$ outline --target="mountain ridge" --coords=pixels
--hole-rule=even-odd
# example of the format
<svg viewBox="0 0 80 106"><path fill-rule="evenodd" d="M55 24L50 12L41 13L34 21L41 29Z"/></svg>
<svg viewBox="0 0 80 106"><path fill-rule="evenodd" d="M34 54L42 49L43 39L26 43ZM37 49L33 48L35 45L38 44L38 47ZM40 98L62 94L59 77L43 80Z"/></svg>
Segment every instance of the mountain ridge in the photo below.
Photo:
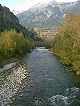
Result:
<svg viewBox="0 0 80 106"><path fill-rule="evenodd" d="M55 26L54 27L60 24L62 24L64 16L64 14L71 13L75 14L76 12L77 10L79 14L80 12L79 13L80 7L80 1L64 3L59 3L51 1L52 2L50 2L47 4L38 6L38 4L36 7L36 5L31 8L30 9L19 14L17 16L21 24L26 27L51 27ZM75 13L74 12L75 10Z"/></svg>

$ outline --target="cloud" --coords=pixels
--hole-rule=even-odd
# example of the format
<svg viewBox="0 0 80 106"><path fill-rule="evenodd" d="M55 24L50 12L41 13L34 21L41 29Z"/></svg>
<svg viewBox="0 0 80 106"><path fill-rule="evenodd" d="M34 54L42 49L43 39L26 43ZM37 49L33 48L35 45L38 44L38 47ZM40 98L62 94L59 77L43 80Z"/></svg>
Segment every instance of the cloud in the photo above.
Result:
<svg viewBox="0 0 80 106"><path fill-rule="evenodd" d="M55 0L58 2L73 2L78 0Z"/></svg>
<svg viewBox="0 0 80 106"><path fill-rule="evenodd" d="M44 4L42 3L47 3L52 0L23 0L25 1L18 4L20 5L16 4L15 7L16 12L18 10L20 12L26 10L35 5L39 3Z"/></svg>
<svg viewBox="0 0 80 106"><path fill-rule="evenodd" d="M39 4L48 3L50 1L64 2L76 1L78 0L0 0L0 3L10 8L12 12L14 10L17 12L21 12L27 10L36 4L41 3Z"/></svg>

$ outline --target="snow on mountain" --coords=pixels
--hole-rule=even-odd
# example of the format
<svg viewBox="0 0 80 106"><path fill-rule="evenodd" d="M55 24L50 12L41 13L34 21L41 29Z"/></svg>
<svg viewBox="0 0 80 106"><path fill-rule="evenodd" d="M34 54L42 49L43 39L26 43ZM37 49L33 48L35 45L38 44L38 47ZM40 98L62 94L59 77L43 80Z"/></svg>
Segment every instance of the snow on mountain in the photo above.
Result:
<svg viewBox="0 0 80 106"><path fill-rule="evenodd" d="M56 26L60 24L61 24L65 14L67 13L71 13L75 14L77 10L77 13L80 13L80 1L75 2L63 3L58 3L54 0L49 0L51 1L44 4L40 4L40 3L34 6L28 10L23 12L24 13L21 13L17 15L21 24L26 27L51 27Z"/></svg>

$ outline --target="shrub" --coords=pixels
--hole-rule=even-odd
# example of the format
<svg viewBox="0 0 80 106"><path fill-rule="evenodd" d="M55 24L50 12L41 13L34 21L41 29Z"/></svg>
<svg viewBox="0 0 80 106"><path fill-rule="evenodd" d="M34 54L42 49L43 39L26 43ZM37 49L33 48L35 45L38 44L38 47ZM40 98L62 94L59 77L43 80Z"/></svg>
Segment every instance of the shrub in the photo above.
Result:
<svg viewBox="0 0 80 106"><path fill-rule="evenodd" d="M58 35L57 35L53 44L53 52L61 58L61 59L64 63L73 67L73 70L77 71L75 72L80 71L80 16L75 16L71 15L70 17L69 14L65 20L64 25L63 25L58 33Z"/></svg>
<svg viewBox="0 0 80 106"><path fill-rule="evenodd" d="M30 50L33 46L33 41L29 40L31 39L26 37L27 38L25 38L22 33L18 33L14 30L10 30L12 31L5 31L0 33L0 60L7 59L13 57L21 56L22 55Z"/></svg>

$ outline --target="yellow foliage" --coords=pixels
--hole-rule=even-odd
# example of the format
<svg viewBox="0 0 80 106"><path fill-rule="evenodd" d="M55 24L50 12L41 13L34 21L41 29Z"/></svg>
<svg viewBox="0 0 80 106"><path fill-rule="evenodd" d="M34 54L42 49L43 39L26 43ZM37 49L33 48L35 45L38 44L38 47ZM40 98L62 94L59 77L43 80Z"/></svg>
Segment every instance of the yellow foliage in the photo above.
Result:
<svg viewBox="0 0 80 106"><path fill-rule="evenodd" d="M29 38L26 37L26 39L22 33L18 33L14 30L10 30L12 31L8 31L2 32L0 34L0 59L3 59L4 57L4 59L13 57L17 57L19 54L20 56L29 51L32 47L32 43Z"/></svg>
<svg viewBox="0 0 80 106"><path fill-rule="evenodd" d="M53 44L53 49L56 54L57 55L62 59L64 63L68 65L72 65L73 69L77 71L80 71L80 16L68 15L65 17L65 20L63 25L60 29L59 27L59 31L57 35Z"/></svg>

